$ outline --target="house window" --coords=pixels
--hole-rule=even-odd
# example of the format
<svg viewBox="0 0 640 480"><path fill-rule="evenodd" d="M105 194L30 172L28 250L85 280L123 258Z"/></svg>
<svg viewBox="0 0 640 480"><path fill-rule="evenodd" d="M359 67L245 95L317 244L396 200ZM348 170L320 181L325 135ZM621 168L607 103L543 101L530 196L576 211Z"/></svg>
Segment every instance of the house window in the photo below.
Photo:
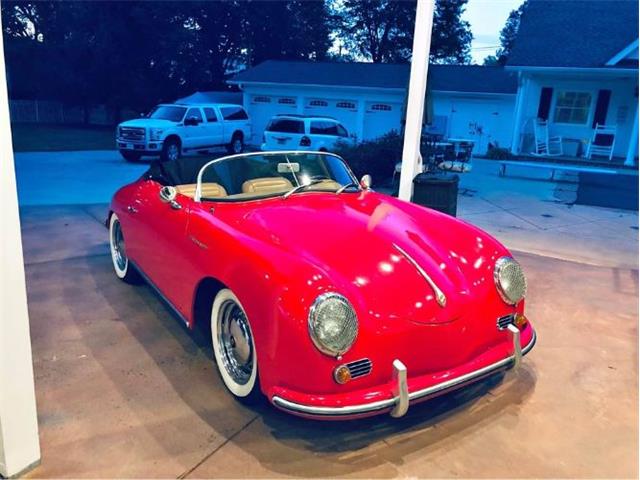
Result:
<svg viewBox="0 0 640 480"><path fill-rule="evenodd" d="M370 107L372 111L391 111L392 109L393 108L389 105L385 104L374 104Z"/></svg>
<svg viewBox="0 0 640 480"><path fill-rule="evenodd" d="M324 100L312 100L309 102L309 106L314 107L326 107L328 106L328 102Z"/></svg>
<svg viewBox="0 0 640 480"><path fill-rule="evenodd" d="M342 102L337 102L336 106L337 108L346 109L354 109L357 107L356 106L354 102L346 101L340 101Z"/></svg>
<svg viewBox="0 0 640 480"><path fill-rule="evenodd" d="M253 102L256 103L271 103L271 98L267 96L254 96L253 98Z"/></svg>
<svg viewBox="0 0 640 480"><path fill-rule="evenodd" d="M294 105L296 104L296 100L294 98L284 97L278 99L278 103L281 104Z"/></svg>
<svg viewBox="0 0 640 480"><path fill-rule="evenodd" d="M559 91L557 95L555 107L554 118L554 123L577 124L583 125L587 123L591 109L592 97L591 93L585 92Z"/></svg>

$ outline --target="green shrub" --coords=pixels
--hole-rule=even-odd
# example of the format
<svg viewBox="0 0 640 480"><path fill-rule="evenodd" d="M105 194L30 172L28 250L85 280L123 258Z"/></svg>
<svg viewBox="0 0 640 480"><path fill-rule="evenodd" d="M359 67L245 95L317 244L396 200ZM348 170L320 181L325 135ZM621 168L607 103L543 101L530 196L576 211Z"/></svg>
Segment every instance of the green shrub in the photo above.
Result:
<svg viewBox="0 0 640 480"><path fill-rule="evenodd" d="M511 153L509 149L500 147L495 147L490 144L486 154L486 158L490 159L499 160L506 160L516 158Z"/></svg>
<svg viewBox="0 0 640 480"><path fill-rule="evenodd" d="M373 177L374 181L378 184L392 177L396 163L401 161L402 154L403 140L397 131L394 130L375 140L365 141L355 145L348 144L345 142L339 144L335 152L345 160L358 178L365 174L369 174Z"/></svg>

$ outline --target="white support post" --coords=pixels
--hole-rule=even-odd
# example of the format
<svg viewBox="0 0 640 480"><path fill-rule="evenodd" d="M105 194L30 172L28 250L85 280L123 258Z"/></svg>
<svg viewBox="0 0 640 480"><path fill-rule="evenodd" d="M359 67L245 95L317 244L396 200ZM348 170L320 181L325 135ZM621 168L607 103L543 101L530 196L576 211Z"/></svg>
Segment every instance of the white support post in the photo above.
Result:
<svg viewBox="0 0 640 480"><path fill-rule="evenodd" d="M629 141L629 144L626 157L624 164L626 166L633 166L635 163L635 156L638 146L639 124L638 109L638 105L636 104L634 121Z"/></svg>
<svg viewBox="0 0 640 480"><path fill-rule="evenodd" d="M413 189L413 179L422 170L422 160L420 154L420 143L422 130L431 38L434 8L434 0L419 0L417 3L409 87L408 94L406 118L399 192L399 198L407 201L411 200Z"/></svg>
<svg viewBox="0 0 640 480"><path fill-rule="evenodd" d="M3 41L0 35L0 159L0 223L3 227L0 231L0 309L0 402L0 475L7 477L16 476L39 462L40 455L28 313L19 215L6 86Z"/></svg>
<svg viewBox="0 0 640 480"><path fill-rule="evenodd" d="M516 99L516 103L513 120L512 140L511 147L511 152L514 156L520 153L523 122L522 117L526 92L529 84L528 78L523 78L522 72L518 74L518 89Z"/></svg>

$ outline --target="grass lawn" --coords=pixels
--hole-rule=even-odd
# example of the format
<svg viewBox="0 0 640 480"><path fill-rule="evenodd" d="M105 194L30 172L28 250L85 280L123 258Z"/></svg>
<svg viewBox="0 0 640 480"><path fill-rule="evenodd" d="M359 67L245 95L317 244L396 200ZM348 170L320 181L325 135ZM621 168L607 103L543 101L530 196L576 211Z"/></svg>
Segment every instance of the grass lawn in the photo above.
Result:
<svg viewBox="0 0 640 480"><path fill-rule="evenodd" d="M84 126L51 125L41 124L11 124L14 152L41 151L66 151L89 150L115 150L115 127Z"/></svg>

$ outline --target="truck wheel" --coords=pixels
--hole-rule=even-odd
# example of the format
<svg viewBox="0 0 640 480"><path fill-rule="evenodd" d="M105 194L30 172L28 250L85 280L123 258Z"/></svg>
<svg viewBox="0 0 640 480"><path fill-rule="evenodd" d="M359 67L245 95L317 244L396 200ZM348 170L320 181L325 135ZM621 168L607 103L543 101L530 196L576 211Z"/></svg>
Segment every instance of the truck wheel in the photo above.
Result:
<svg viewBox="0 0 640 480"><path fill-rule="evenodd" d="M174 139L168 139L163 143L162 154L162 160L167 161L175 161L179 159L181 155L180 144L178 140Z"/></svg>
<svg viewBox="0 0 640 480"><path fill-rule="evenodd" d="M241 134L237 133L235 133L232 138L231 142L228 146L228 151L233 154L238 154L243 152L244 148L243 138Z"/></svg>
<svg viewBox="0 0 640 480"><path fill-rule="evenodd" d="M141 154L137 152L125 151L120 151L121 156L127 161L129 162L133 162L137 161L141 158Z"/></svg>

